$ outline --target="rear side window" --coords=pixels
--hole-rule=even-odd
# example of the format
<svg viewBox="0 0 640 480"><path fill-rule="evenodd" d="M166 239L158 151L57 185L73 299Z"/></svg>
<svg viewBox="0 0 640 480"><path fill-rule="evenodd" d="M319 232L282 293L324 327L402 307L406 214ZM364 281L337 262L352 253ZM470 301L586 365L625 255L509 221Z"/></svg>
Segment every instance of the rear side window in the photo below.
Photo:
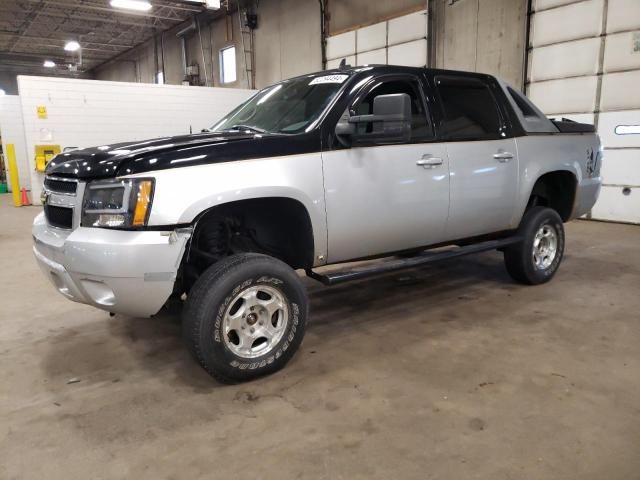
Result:
<svg viewBox="0 0 640 480"><path fill-rule="evenodd" d="M441 132L450 140L475 140L498 139L503 137L503 123L495 100L488 85L478 80L452 77L436 77L436 84L444 115L440 124Z"/></svg>

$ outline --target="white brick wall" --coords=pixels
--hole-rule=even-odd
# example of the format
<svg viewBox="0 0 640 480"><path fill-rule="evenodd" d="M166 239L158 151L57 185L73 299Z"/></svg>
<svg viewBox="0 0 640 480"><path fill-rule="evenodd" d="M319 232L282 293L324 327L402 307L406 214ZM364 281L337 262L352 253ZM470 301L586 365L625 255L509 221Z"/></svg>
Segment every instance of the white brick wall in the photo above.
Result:
<svg viewBox="0 0 640 480"><path fill-rule="evenodd" d="M18 168L20 186L29 189L31 184L25 140L23 123L22 112L19 96L15 95L4 95L0 97L0 134L2 137L2 146L5 158L5 167L9 166L8 165L7 151L6 144L15 144L16 160ZM11 187L9 178L6 179L11 192Z"/></svg>
<svg viewBox="0 0 640 480"><path fill-rule="evenodd" d="M40 77L18 76L18 85L24 121L25 141L31 171L32 201L38 202L44 176L34 170L34 148L36 144L58 144L62 147L88 147L124 141L141 140L163 136L188 133L191 129L194 133L212 125L253 93L251 90L178 86ZM48 119L38 119L36 110L39 105L47 106ZM46 133L52 135L52 140L44 140Z"/></svg>

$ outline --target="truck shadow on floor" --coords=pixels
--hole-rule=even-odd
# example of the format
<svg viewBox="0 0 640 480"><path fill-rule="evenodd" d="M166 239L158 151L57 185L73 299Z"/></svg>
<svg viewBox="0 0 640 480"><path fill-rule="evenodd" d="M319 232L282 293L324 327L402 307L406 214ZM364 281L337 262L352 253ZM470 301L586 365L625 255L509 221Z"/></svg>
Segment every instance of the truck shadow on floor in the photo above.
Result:
<svg viewBox="0 0 640 480"><path fill-rule="evenodd" d="M303 279L309 290L310 314L307 337L302 349L312 352L340 336L357 342L364 326L370 331L381 329L391 321L406 327L456 321L458 328L470 328L479 320L472 315L465 316L459 313L461 303L468 303L487 296L506 295L521 288L510 280L498 258L485 254L426 267L408 270L332 287L325 287L309 279ZM65 330L49 339L42 364L45 372L54 385L64 385L69 378L78 378L86 383L126 381L129 376L140 379L142 370L155 378L163 377L179 386L188 387L200 392L207 392L219 385L206 374L189 355L182 342L179 316L163 312L150 319L131 318L118 315L112 318L99 312L95 321ZM306 375L313 374L313 365L306 355L297 355L287 368L296 369Z"/></svg>

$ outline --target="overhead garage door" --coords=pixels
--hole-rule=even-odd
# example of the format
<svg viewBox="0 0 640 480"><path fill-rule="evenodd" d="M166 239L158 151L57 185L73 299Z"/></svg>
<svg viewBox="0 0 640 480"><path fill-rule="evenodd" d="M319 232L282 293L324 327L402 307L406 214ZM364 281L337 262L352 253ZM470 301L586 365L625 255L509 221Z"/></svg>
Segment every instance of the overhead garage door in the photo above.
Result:
<svg viewBox="0 0 640 480"><path fill-rule="evenodd" d="M381 64L406 65L410 66L423 67L427 65L427 16L425 10L413 13L329 37L327 41L327 68L336 68L342 59L346 59L347 64L354 65Z"/></svg>
<svg viewBox="0 0 640 480"><path fill-rule="evenodd" d="M528 95L550 117L563 117L596 124L606 151L602 169L604 184L600 198L590 214L592 218L606 220L640 223L640 92L640 0L535 0L531 23L528 81Z"/></svg>

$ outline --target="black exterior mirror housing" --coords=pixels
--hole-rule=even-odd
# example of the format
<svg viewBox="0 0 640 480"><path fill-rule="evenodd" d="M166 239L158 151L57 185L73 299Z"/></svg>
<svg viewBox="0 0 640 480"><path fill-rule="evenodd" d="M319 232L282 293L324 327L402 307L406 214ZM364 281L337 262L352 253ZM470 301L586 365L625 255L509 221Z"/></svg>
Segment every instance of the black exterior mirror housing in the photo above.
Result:
<svg viewBox="0 0 640 480"><path fill-rule="evenodd" d="M373 114L349 116L347 111L337 123L335 132L338 139L344 146L369 144L371 143L382 144L405 143L409 141L411 136L411 121L412 117L410 96L404 93L375 96L373 103ZM359 132L357 126L361 124L371 124L371 128Z"/></svg>

